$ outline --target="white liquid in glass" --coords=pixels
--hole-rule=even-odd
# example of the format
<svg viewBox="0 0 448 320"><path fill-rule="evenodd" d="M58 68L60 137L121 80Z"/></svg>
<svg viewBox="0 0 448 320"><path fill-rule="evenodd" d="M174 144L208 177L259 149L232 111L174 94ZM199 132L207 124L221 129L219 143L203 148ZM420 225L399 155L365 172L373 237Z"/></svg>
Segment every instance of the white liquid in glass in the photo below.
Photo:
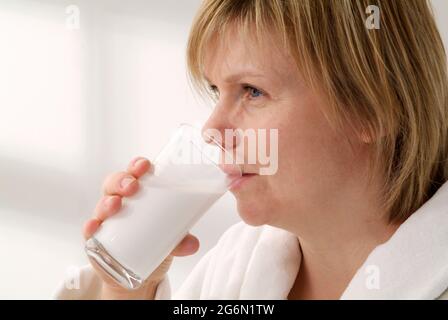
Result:
<svg viewBox="0 0 448 320"><path fill-rule="evenodd" d="M222 179L216 179L216 167L208 165L177 165L172 167L160 177L147 174L140 179L140 190L130 198L123 198L122 207L117 214L107 219L101 226L94 236L114 259L118 261L122 266L132 271L143 279L147 278L160 264L183 238L197 221L226 191L226 184L224 174ZM182 179L185 174L191 175L193 170L198 170L205 179L189 181ZM207 179L207 173L215 175L214 179Z"/></svg>

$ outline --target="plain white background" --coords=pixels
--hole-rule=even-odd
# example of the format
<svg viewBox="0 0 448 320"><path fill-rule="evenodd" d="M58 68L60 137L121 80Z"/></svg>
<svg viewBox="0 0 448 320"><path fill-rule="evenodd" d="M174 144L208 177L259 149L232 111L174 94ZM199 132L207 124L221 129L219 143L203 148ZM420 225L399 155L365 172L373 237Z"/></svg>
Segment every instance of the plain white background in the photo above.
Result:
<svg viewBox="0 0 448 320"><path fill-rule="evenodd" d="M202 123L211 111L210 106L194 95L187 82L185 66L185 47L190 25L201 0L176 1L121 0L0 0L0 220L0 298L50 298L53 291L72 267L87 263L83 250L82 224L90 215L101 194L101 184L107 173L125 169L129 161L136 155L142 155L152 159L166 142L173 129L181 122ZM173 290L177 288L200 258L229 226L239 220L232 194L226 194L191 231L201 239L201 250L192 257L175 259L170 272ZM448 43L448 1L434 0L434 8L444 40ZM67 20L72 13L70 5L79 10L79 29L68 28Z"/></svg>

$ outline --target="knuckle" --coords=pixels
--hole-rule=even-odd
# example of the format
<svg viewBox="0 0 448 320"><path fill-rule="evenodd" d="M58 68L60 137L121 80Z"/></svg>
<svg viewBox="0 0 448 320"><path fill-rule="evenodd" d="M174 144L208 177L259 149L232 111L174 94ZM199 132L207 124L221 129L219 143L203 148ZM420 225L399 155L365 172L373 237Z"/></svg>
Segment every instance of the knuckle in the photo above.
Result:
<svg viewBox="0 0 448 320"><path fill-rule="evenodd" d="M113 191L119 184L120 180L124 178L126 176L130 176L127 172L121 171L117 172L115 172L108 175L106 177L104 181L102 186L102 190L106 193Z"/></svg>

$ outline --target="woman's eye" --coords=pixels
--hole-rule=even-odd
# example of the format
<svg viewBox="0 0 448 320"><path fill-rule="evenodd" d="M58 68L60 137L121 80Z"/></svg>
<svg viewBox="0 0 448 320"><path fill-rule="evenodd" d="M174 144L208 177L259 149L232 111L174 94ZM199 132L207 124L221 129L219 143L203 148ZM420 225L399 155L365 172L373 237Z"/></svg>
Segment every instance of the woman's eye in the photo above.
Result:
<svg viewBox="0 0 448 320"><path fill-rule="evenodd" d="M245 86L244 88L249 94L251 99L252 98L257 98L263 95L263 92L260 90L251 86Z"/></svg>
<svg viewBox="0 0 448 320"><path fill-rule="evenodd" d="M259 89L256 88L250 85L243 85L244 93L245 93L244 98L250 100L254 100L259 98L265 95L265 93ZM210 84L209 86L208 84L208 88L211 94L211 98L214 100L218 100L220 97L220 93L218 87L215 85Z"/></svg>

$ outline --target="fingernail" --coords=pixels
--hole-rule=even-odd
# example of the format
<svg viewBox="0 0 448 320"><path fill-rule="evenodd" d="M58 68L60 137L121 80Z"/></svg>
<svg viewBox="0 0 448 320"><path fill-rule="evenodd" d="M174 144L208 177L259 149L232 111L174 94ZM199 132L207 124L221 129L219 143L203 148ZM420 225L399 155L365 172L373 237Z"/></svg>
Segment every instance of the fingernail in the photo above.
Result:
<svg viewBox="0 0 448 320"><path fill-rule="evenodd" d="M121 188L123 188L123 189L130 185L131 183L135 181L135 178L131 177L127 177L122 180L120 186L121 184Z"/></svg>
<svg viewBox="0 0 448 320"><path fill-rule="evenodd" d="M145 162L145 159L141 159L137 160L134 164L134 167L138 167L140 165Z"/></svg>
<svg viewBox="0 0 448 320"><path fill-rule="evenodd" d="M188 250L192 250L193 249L195 244L191 241L189 241L186 243L184 248Z"/></svg>

